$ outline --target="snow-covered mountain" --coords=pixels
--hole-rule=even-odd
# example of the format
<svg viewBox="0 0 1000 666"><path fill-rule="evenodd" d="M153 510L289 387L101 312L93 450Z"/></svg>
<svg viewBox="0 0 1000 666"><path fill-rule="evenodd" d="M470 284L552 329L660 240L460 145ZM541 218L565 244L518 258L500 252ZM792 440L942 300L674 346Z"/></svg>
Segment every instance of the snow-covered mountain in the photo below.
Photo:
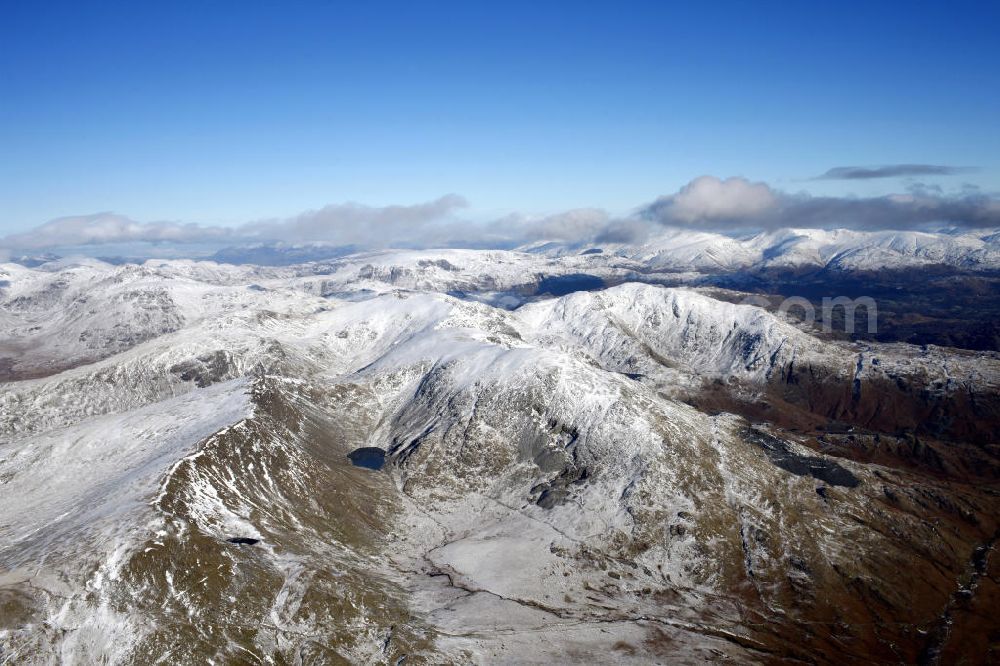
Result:
<svg viewBox="0 0 1000 666"><path fill-rule="evenodd" d="M640 244L609 243L605 244L569 245L554 243L539 243L523 249L558 256L586 252L629 259L649 269L710 272L771 268L830 268L848 271L900 269L937 265L972 271L1000 269L1000 243L995 230L961 233L934 233L910 231L873 231L805 229L784 229L740 238L715 233L684 230L667 230Z"/></svg>
<svg viewBox="0 0 1000 666"><path fill-rule="evenodd" d="M636 266L683 266L683 270L803 257L858 267L892 254L939 262L943 246L898 234L892 240L828 235L790 235L714 244L707 235L690 234L688 243L584 254L562 250L380 252L280 268L166 260L119 267L92 261L0 266L0 658L15 663L355 663L834 662L850 657L902 662L984 654L981 618L1000 598L992 549L999 531L1000 356L933 347L830 341L760 308L718 301L702 291L634 282ZM579 275L597 276L608 288L568 293ZM997 240L954 242L968 257Z"/></svg>
<svg viewBox="0 0 1000 666"><path fill-rule="evenodd" d="M522 264L525 260L517 256L526 253L555 260L557 265L572 259L576 267L706 274L746 270L827 268L842 271L899 270L935 266L973 272L1000 270L1000 233L995 229L964 231L865 231L846 229L787 228L748 235L736 235L664 226L642 242L568 242L557 240L539 240L513 250L410 250L366 252L361 248L320 243L292 244L280 243L234 246L215 253L203 264L283 267L291 269L307 264L350 265L368 256L375 274L390 256L399 265L422 261L462 267L464 263L475 263L487 268L486 274L502 279L507 272L499 264ZM22 256L16 263L29 267L60 265L57 255ZM428 268L427 262L413 268Z"/></svg>

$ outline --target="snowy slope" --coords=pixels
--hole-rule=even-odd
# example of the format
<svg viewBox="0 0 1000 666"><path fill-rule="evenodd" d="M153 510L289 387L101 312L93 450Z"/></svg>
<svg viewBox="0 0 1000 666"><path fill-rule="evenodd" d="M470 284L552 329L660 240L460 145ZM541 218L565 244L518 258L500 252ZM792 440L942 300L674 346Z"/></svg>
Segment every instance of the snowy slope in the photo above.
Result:
<svg viewBox="0 0 1000 666"><path fill-rule="evenodd" d="M5 446L0 466L6 500L0 510L0 527L3 531L1 558L7 565L20 564L54 546L66 546L103 523L113 526L124 519L119 513L140 508L156 488L169 467L192 450L200 440L250 414L243 380L232 380L195 393L190 393L120 414L98 417L19 440L17 447Z"/></svg>
<svg viewBox="0 0 1000 666"><path fill-rule="evenodd" d="M153 657L174 663L291 662L568 662L830 661L843 650L914 661L975 551L997 527L997 496L950 474L995 465L989 444L877 431L881 409L935 419L944 438L956 420L985 424L1000 388L1000 362L995 355L820 340L758 307L725 303L691 290L632 283L533 301L510 311L452 293L525 289L549 274L599 273L611 279L628 273L599 255L450 251L376 253L278 269L163 260L125 268L79 261L33 269L4 265L2 355L27 378L0 384L0 657L33 663L128 663ZM835 424L824 434L789 430L701 403L723 393L734 411L749 397ZM741 265L754 250L688 238L684 266ZM389 462L380 472L353 466L347 455L359 447L378 447ZM810 247L822 261L835 261L831 242L858 248L857 239L821 237ZM643 261L669 263L677 237L646 250ZM898 237L877 251L913 255L915 245ZM896 402L863 410L873 390ZM831 456L842 431L853 455ZM911 464L939 456L932 475ZM781 240L805 253L806 241L794 235Z"/></svg>
<svg viewBox="0 0 1000 666"><path fill-rule="evenodd" d="M777 366L788 362L798 353L820 352L820 345L814 339L757 307L724 303L695 292L681 289L663 289L637 284L627 284L599 292L579 292L563 298L526 305L518 311L519 320L532 324L540 340L563 339L582 347L601 359L603 366L620 368L622 372L646 374L659 366L681 366L685 372L700 377L723 376L744 376L765 377Z"/></svg>

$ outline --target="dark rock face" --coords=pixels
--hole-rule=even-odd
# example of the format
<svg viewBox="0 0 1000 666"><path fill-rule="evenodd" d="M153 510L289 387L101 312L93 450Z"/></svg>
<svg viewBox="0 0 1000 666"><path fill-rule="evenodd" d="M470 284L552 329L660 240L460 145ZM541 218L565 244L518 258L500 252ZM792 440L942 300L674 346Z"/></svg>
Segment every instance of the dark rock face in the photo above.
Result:
<svg viewBox="0 0 1000 666"><path fill-rule="evenodd" d="M852 488L860 484L857 477L845 468L835 462L816 456L807 456L794 453L787 442L756 428L746 430L745 440L762 449L773 464L797 476L804 476L809 475L830 485Z"/></svg>
<svg viewBox="0 0 1000 666"><path fill-rule="evenodd" d="M973 385L953 387L946 391L933 385L924 374L892 375L873 360L863 377L856 371L857 357L843 359L844 367L807 365L777 366L765 386L737 383L707 384L690 402L709 412L729 411L755 422L764 422L815 438L809 445L826 453L864 462L873 462L965 478L1000 479L1000 428L1000 394Z"/></svg>
<svg viewBox="0 0 1000 666"><path fill-rule="evenodd" d="M565 501L572 493L572 488L583 484L591 477L591 471L579 461L577 446L581 434L574 426L554 421L549 421L547 436L542 440L525 442L525 457L529 457L542 475L547 476L548 480L537 483L529 491L531 501L544 509L551 509ZM556 447L549 447L544 442L554 442Z"/></svg>
<svg viewBox="0 0 1000 666"><path fill-rule="evenodd" d="M461 269L445 259L439 259L437 260L420 260L417 265L423 268L436 267L451 272L459 272Z"/></svg>
<svg viewBox="0 0 1000 666"><path fill-rule="evenodd" d="M817 409L813 410L825 416L861 426L867 429L889 433L911 432L939 439L950 439L979 444L996 443L1000 435L994 426L1000 419L1000 399L995 395L978 393L973 390L942 393L920 385L918 378L875 376L856 380L849 393L844 386L838 396L828 380L805 387L811 401ZM789 397L797 397L793 393L785 391Z"/></svg>
<svg viewBox="0 0 1000 666"><path fill-rule="evenodd" d="M550 509L559 504L570 495L570 486L585 483L589 477L589 473L586 468L568 467L561 472L556 478L546 483L538 484L531 489L531 495L539 494L535 503L542 508Z"/></svg>
<svg viewBox="0 0 1000 666"><path fill-rule="evenodd" d="M234 368L230 353L223 350L218 350L212 353L203 355L189 361L182 362L171 367L170 371L184 381L194 381L199 388L203 388L224 380L231 378Z"/></svg>

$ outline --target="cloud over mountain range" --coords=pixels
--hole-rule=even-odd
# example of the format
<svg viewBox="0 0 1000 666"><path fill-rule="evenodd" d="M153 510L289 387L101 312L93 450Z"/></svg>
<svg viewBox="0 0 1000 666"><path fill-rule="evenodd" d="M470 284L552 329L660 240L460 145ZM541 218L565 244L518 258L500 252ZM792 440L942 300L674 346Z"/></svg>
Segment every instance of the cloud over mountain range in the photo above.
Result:
<svg viewBox="0 0 1000 666"><path fill-rule="evenodd" d="M24 233L12 234L0 239L0 252L7 254L73 247L136 243L181 246L197 243L224 246L264 242L310 243L315 242L371 248L401 247L512 247L541 240L564 242L641 242L662 226L737 234L786 228L844 228L862 230L921 230L932 226L968 229L1000 227L1000 198L971 188L948 194L936 186L910 186L907 193L865 197L838 197L786 192L742 177L719 178L707 175L696 178L675 192L640 206L628 215L616 217L601 209L580 208L542 217L516 214L485 222L462 219L461 212L469 203L456 193L413 205L370 206L357 203L332 204L285 218L257 220L231 226L165 221L140 222L113 211L57 218ZM835 167L820 178L857 179L959 173L960 168L929 165L897 165L876 168Z"/></svg>

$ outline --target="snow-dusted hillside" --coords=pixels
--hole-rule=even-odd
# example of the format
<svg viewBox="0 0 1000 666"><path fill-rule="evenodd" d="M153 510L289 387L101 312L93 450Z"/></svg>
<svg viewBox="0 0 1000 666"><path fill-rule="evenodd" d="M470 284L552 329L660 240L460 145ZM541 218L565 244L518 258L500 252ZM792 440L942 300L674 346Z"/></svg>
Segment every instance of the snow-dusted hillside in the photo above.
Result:
<svg viewBox="0 0 1000 666"><path fill-rule="evenodd" d="M279 268L159 260L132 267L83 262L0 268L0 365L8 379L0 390L0 659L18 663L236 663L596 663L835 661L846 653L910 662L961 634L962 617L950 609L957 585L970 603L990 604L990 588L970 588L969 572L998 529L996 422L1000 391L1000 358L955 350L825 341L757 307L725 303L694 290L634 283L552 297L539 292L547 276L599 275L610 283L628 280L633 262L680 262L665 246L617 264L606 254L551 256L528 252L466 251L382 252ZM682 259L685 269L740 265L766 253L760 240L721 245L693 236ZM829 263L851 255L828 250L835 237L784 239L791 249ZM864 256L940 256L899 237ZM349 453L379 448L387 464L377 471L353 465Z"/></svg>
<svg viewBox="0 0 1000 666"><path fill-rule="evenodd" d="M932 265L941 265L964 270L1000 270L1000 240L994 230L950 234L907 231L872 231L805 229L783 229L740 238L715 233L683 230L667 230L640 244L592 244L584 246L553 244L537 244L527 249L553 256L573 255L584 251L628 259L648 269L683 271L714 272L756 268L792 267L831 268L848 271L911 268Z"/></svg>
<svg viewBox="0 0 1000 666"><path fill-rule="evenodd" d="M792 361L796 354L821 353L821 346L815 339L757 307L724 303L695 292L681 289L660 289L638 284L627 284L599 292L580 292L561 298L526 305L517 311L519 319L531 326L538 341L550 345L565 341L593 351L604 366L635 374L650 374L669 367L681 368L683 373L697 377L744 377L765 378L777 368Z"/></svg>

